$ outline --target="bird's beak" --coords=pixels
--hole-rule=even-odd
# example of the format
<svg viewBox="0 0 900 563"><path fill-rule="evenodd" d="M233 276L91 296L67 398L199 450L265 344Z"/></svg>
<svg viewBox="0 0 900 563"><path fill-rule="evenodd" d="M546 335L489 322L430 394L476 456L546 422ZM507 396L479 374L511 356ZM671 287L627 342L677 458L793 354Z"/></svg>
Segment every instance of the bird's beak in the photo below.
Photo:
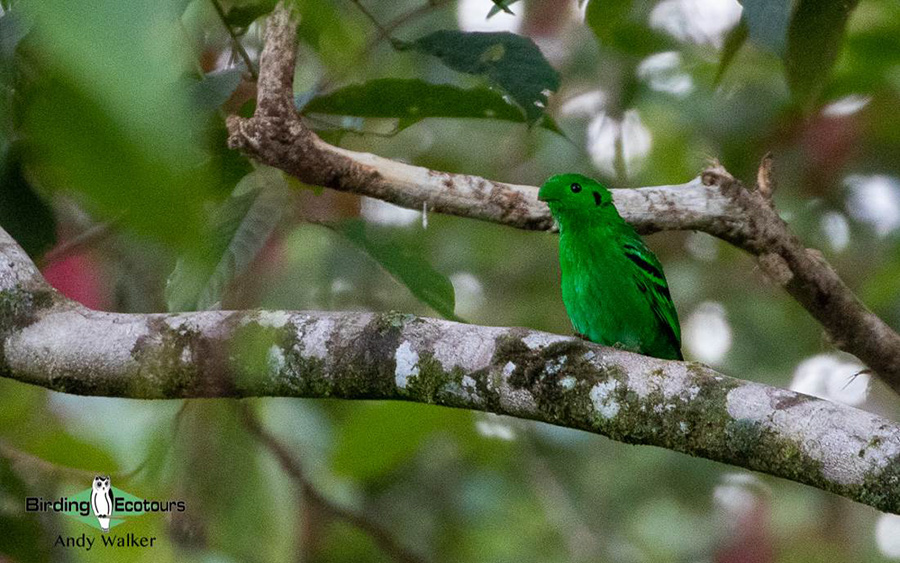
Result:
<svg viewBox="0 0 900 563"><path fill-rule="evenodd" d="M557 201L557 199L555 198L549 198L545 195L544 195L540 193L538 195L538 200L546 203L547 202Z"/></svg>

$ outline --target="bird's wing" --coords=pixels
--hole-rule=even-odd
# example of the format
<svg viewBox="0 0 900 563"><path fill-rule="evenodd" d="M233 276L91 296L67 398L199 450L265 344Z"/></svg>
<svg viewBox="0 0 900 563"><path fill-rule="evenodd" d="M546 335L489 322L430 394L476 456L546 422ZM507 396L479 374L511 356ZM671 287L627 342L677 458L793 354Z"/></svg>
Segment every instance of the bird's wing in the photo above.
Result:
<svg viewBox="0 0 900 563"><path fill-rule="evenodd" d="M676 311L661 264L653 253L644 244L638 237L623 243L623 250L625 255L634 265L639 288L650 300L651 309L658 320L661 328L678 351L681 347L681 338L680 327Z"/></svg>

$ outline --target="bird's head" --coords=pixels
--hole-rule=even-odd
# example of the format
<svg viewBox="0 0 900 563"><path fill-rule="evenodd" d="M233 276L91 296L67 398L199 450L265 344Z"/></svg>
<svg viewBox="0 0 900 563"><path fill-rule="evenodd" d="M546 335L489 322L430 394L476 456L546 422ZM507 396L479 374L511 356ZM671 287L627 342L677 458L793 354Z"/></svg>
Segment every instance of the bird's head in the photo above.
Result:
<svg viewBox="0 0 900 563"><path fill-rule="evenodd" d="M578 174L561 174L550 177L541 187L538 195L538 199L547 203L551 210L555 214L560 211L567 211L614 210L611 192L599 182L588 177Z"/></svg>

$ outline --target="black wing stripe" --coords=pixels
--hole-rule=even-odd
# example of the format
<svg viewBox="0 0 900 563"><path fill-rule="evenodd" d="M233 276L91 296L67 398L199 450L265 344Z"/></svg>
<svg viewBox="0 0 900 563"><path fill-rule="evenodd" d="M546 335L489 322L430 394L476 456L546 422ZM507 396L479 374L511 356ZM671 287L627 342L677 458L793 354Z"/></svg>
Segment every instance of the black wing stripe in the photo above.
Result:
<svg viewBox="0 0 900 563"><path fill-rule="evenodd" d="M654 265L647 261L637 252L630 252L627 250L634 247L626 246L625 256L654 279L658 284L664 287L666 286L665 278L661 272Z"/></svg>
<svg viewBox="0 0 900 563"><path fill-rule="evenodd" d="M674 329L667 320L665 315L658 301L651 298L650 303L651 310L656 318L659 326L677 353L676 359L683 360L683 356L681 350L681 343L679 338ZM638 282L638 286L642 293L647 294L650 290L644 282ZM662 287L665 291L666 296L668 297L668 288Z"/></svg>
<svg viewBox="0 0 900 563"><path fill-rule="evenodd" d="M666 320L665 316L658 304L653 304L652 309L658 320L661 328L674 348L679 351L679 356L681 356L680 349L681 345L680 341L673 328ZM679 357L678 359L683 359L683 357Z"/></svg>

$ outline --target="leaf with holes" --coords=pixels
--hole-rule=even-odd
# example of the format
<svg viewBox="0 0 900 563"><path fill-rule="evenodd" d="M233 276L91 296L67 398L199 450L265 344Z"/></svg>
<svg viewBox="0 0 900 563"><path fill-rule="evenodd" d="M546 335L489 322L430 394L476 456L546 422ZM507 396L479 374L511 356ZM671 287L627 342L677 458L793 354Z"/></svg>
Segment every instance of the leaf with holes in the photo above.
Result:
<svg viewBox="0 0 900 563"><path fill-rule="evenodd" d="M519 107L505 101L501 95L487 88L466 89L444 84L432 84L416 79L375 79L362 84L348 86L336 91L310 100L303 108L303 112L376 118L398 118L405 128L426 118L483 118L525 123L526 117ZM552 131L555 124L547 119L540 124Z"/></svg>
<svg viewBox="0 0 900 563"><path fill-rule="evenodd" d="M224 202L214 215L211 227L198 252L182 257L171 275L166 288L166 300L170 311L203 310L213 308L220 302L229 283L244 272L262 249L280 219L287 202L289 190L281 172L272 168L262 167L247 175L238 183L231 198Z"/></svg>
<svg viewBox="0 0 900 563"><path fill-rule="evenodd" d="M448 278L436 270L418 253L407 246L398 244L382 230L368 227L360 220L351 220L327 226L344 237L365 252L379 264L398 281L407 287L413 295L447 319L461 321L455 314L455 297L453 285Z"/></svg>
<svg viewBox="0 0 900 563"><path fill-rule="evenodd" d="M529 122L534 122L543 115L549 94L558 90L560 83L559 75L546 60L538 48L530 39L507 32L464 32L452 30L440 30L411 42L398 42L397 47L403 50L409 49L437 57L447 66L459 72L487 77L489 81L504 91L524 110Z"/></svg>

